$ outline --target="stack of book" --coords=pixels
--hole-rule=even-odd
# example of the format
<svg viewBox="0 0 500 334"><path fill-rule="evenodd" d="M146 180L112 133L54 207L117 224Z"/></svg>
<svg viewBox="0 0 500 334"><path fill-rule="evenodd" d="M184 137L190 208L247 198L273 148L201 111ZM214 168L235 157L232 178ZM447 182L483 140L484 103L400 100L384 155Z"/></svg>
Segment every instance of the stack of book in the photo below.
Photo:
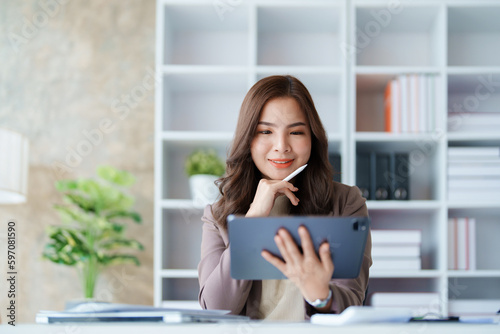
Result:
<svg viewBox="0 0 500 334"><path fill-rule="evenodd" d="M385 131L393 133L424 133L433 131L435 128L435 118L437 107L436 88L437 82L437 77L433 75L417 74L409 74L407 75L399 75L396 79L390 80L386 86L384 95L385 113Z"/></svg>
<svg viewBox="0 0 500 334"><path fill-rule="evenodd" d="M421 256L420 247L422 238L421 234L421 230L380 230L374 229L371 231L372 241L372 265L371 270L375 271L394 270L421 270Z"/></svg>
<svg viewBox="0 0 500 334"><path fill-rule="evenodd" d="M493 316L497 314L498 310L500 310L500 299L453 299L449 301L448 307L448 311L450 316Z"/></svg>
<svg viewBox="0 0 500 334"><path fill-rule="evenodd" d="M485 201L490 202L494 199L500 197L500 147L448 147L448 201Z"/></svg>
<svg viewBox="0 0 500 334"><path fill-rule="evenodd" d="M377 292L372 294L370 301L371 306L378 307L388 307L411 308L413 317L420 317L428 315L435 315L440 313L440 300L438 292Z"/></svg>
<svg viewBox="0 0 500 334"><path fill-rule="evenodd" d="M474 218L450 218L448 221L448 269L453 270L476 270L476 222Z"/></svg>
<svg viewBox="0 0 500 334"><path fill-rule="evenodd" d="M448 132L480 132L482 133L487 132L497 133L500 126L500 112L449 112L448 115Z"/></svg>

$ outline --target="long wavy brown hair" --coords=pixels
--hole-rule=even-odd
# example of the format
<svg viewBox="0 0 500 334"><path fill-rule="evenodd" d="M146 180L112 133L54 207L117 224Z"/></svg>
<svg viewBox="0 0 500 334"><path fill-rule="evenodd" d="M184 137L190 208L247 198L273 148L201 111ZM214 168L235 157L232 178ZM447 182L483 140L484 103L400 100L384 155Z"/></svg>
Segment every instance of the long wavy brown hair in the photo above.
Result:
<svg viewBox="0 0 500 334"><path fill-rule="evenodd" d="M235 133L226 164L226 174L217 181L221 195L219 200L212 206L212 212L220 227L227 229L227 216L231 214L246 214L254 198L258 184L262 176L252 160L250 147L256 132L262 109L268 101L275 98L290 97L296 100L305 114L310 127L312 140L311 145L311 153L307 168L297 176L294 185L300 190L295 193L300 200L299 206L292 206L292 214L309 215L324 215L332 211L333 183L333 170L328 160L328 143L327 136L308 90L297 78L287 75L268 76L260 80L249 90L242 103Z"/></svg>

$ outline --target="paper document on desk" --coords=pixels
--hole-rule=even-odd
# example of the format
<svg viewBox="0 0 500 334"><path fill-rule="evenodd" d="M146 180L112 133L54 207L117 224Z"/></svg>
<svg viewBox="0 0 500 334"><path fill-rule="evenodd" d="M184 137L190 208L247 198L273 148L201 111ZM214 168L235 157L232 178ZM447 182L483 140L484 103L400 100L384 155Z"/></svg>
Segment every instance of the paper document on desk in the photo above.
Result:
<svg viewBox="0 0 500 334"><path fill-rule="evenodd" d="M130 304L113 303L103 302L83 302L65 310L65 312L80 313L110 312L146 312L168 310L187 310L182 308L166 308L156 307L148 305ZM204 314L208 313L213 314L226 314L230 312L226 310L202 310L188 309L194 312L199 311Z"/></svg>
<svg viewBox="0 0 500 334"><path fill-rule="evenodd" d="M250 318L243 316L230 315L228 310L202 310L162 308L144 305L115 304L111 303L83 303L64 311L41 311L36 314L36 323L43 323L74 322L160 322L171 323L196 322L245 321Z"/></svg>
<svg viewBox="0 0 500 334"><path fill-rule="evenodd" d="M384 322L397 323L408 322L412 316L412 311L408 308L377 308L369 306L350 306L344 310L341 314L314 314L311 318L311 323L323 325L343 325L367 323L379 323Z"/></svg>

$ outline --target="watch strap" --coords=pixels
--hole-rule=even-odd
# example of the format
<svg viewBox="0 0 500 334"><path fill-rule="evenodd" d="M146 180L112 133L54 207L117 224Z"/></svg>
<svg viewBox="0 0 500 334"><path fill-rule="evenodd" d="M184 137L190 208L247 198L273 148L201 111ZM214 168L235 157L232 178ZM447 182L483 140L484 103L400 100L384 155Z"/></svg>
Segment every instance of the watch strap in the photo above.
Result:
<svg viewBox="0 0 500 334"><path fill-rule="evenodd" d="M316 308L322 308L326 306L329 302L332 297L332 291L333 290L329 289L329 293L326 299L317 299L313 301L306 300L307 303Z"/></svg>

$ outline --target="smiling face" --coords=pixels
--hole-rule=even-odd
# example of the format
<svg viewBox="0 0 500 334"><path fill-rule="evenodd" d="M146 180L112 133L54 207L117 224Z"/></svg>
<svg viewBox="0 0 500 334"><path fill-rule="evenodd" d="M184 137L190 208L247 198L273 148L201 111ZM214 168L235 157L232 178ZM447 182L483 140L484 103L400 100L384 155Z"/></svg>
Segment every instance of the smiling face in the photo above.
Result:
<svg viewBox="0 0 500 334"><path fill-rule="evenodd" d="M275 98L268 101L264 106L262 110L256 132L251 144L251 155L255 164L264 177L268 179L279 180L283 179L299 167L307 163L311 153L311 134L309 125L306 116L294 98L288 97L283 98Z"/></svg>

